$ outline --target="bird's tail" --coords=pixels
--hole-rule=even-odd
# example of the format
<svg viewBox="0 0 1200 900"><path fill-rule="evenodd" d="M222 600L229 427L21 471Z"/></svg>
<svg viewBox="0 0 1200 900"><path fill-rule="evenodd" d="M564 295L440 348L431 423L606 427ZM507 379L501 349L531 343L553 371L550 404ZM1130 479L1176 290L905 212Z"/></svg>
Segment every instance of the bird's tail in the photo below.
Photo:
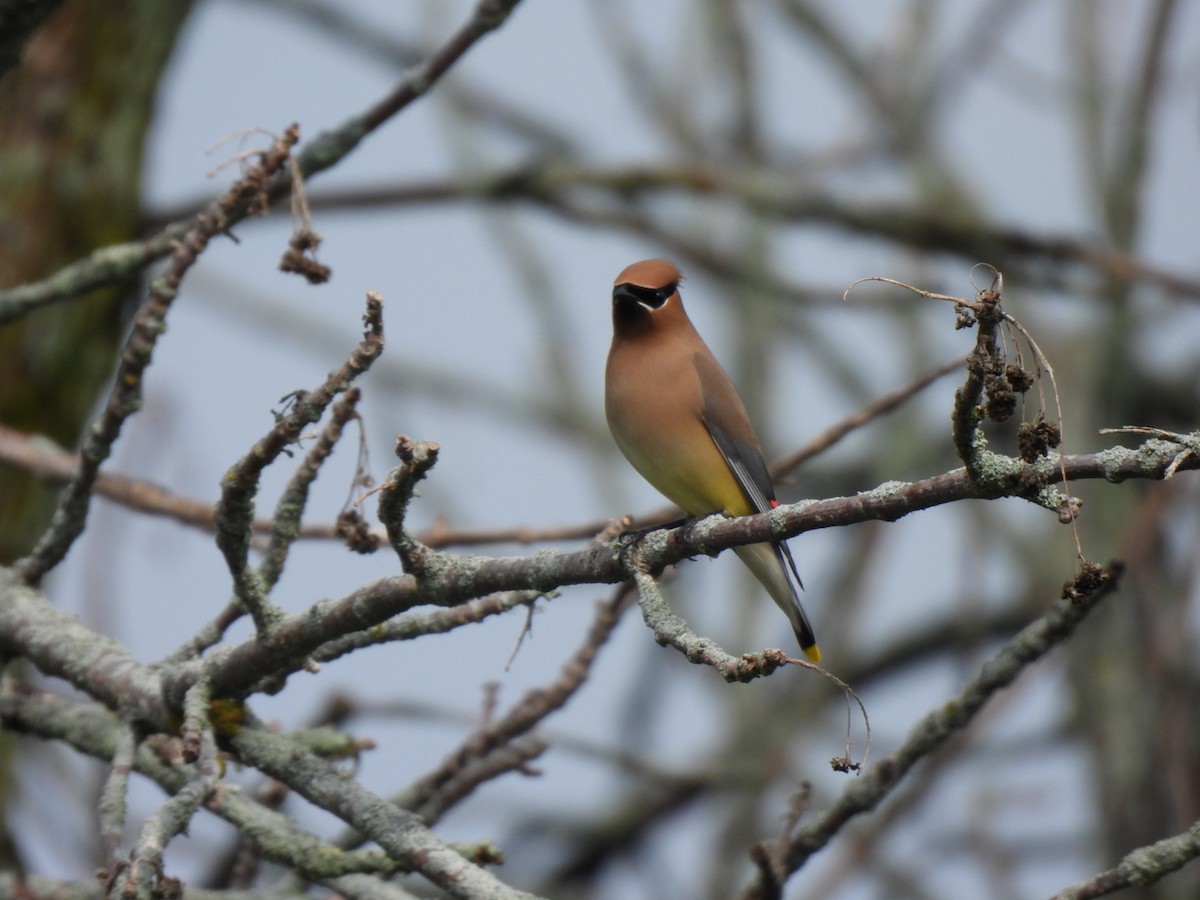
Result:
<svg viewBox="0 0 1200 900"><path fill-rule="evenodd" d="M786 547L781 543L770 544L765 543L740 546L733 548L743 562L763 585L775 602L788 617L803 652L812 662L820 662L821 655L812 627L800 602L796 585L789 576L785 560Z"/></svg>

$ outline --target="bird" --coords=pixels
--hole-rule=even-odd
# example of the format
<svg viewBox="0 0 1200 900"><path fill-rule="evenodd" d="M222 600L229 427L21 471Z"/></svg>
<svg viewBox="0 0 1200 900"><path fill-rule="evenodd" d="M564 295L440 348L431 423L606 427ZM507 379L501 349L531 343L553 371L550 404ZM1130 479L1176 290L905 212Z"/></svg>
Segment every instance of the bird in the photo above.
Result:
<svg viewBox="0 0 1200 900"><path fill-rule="evenodd" d="M779 505L763 454L742 401L731 380L687 316L679 289L682 276L676 265L664 259L646 259L627 266L615 279L612 295L613 336L605 371L605 413L614 441L633 468L657 490L691 517L719 513L738 516L767 511ZM787 544L780 541L734 547L735 552L786 615L805 655L815 663L822 659L815 635L798 597L800 579Z"/></svg>

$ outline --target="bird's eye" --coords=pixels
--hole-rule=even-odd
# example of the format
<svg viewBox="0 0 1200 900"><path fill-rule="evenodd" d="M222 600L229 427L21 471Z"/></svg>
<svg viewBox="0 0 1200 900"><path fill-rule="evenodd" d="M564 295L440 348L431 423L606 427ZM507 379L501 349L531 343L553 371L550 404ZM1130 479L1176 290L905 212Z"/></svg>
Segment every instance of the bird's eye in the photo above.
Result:
<svg viewBox="0 0 1200 900"><path fill-rule="evenodd" d="M631 284L623 284L618 287L618 291L642 305L651 309L657 309L662 307L677 289L677 283L672 282L659 288L654 288L646 286Z"/></svg>

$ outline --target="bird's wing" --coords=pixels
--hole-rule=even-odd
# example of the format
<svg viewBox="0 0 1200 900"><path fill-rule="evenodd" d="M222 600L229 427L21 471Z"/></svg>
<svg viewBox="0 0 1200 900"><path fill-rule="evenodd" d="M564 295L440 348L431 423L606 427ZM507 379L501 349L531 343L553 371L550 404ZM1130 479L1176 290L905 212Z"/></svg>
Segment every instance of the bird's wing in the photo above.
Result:
<svg viewBox="0 0 1200 900"><path fill-rule="evenodd" d="M693 357L693 363L699 381L700 397L699 415L708 432L752 507L759 512L771 510L775 498L774 489L768 469L744 406L728 376L705 345L701 342Z"/></svg>
<svg viewBox="0 0 1200 900"><path fill-rule="evenodd" d="M762 512L770 510L775 504L774 489L767 466L758 448L752 443L737 438L705 414L702 419L707 430L755 511Z"/></svg>
<svg viewBox="0 0 1200 900"><path fill-rule="evenodd" d="M705 417L704 424L726 463L754 508L760 512L768 511L778 505L774 497L774 487L765 461L755 445L736 439L727 431ZM781 562L785 562L798 586L803 590L803 584L789 546L783 541L776 541L773 545Z"/></svg>

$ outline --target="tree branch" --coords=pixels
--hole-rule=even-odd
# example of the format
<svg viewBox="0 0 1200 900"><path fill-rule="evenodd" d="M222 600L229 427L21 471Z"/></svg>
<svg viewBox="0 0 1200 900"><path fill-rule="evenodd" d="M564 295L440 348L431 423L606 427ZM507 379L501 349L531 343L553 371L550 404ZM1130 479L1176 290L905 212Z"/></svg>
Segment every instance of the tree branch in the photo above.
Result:
<svg viewBox="0 0 1200 900"><path fill-rule="evenodd" d="M1181 298L1200 300L1200 281L1190 275L1166 269L1121 249L1064 233L1041 233L953 215L951 211L925 206L854 202L798 182L793 171L720 167L698 164L604 166L572 163L537 163L446 178L319 193L309 199L313 210L344 211L467 202L532 204L575 221L588 208L608 227L629 229L633 221L614 218L610 206L581 206L581 198L595 198L597 190L627 204L631 198L644 200L655 194L682 193L700 197L721 197L746 206L750 211L785 222L815 223L891 241L918 250L953 254L971 263L986 259L1012 276L1028 265L1049 271L1072 265L1123 281L1145 282ZM186 214L195 202L159 213L158 221ZM749 284L764 285L764 273L745 272Z"/></svg>
<svg viewBox="0 0 1200 900"><path fill-rule="evenodd" d="M343 366L331 372L325 381L311 392L304 391L291 396L289 412L280 416L274 427L225 473L221 483L221 497L215 510L216 542L225 559L233 579L236 597L252 615L260 635L269 631L283 614L267 599L267 583L259 574L247 567L254 514L254 499L263 471L298 438L305 427L319 420L337 396L348 389L356 377L366 371L383 350L382 298L376 293L368 292L364 336Z"/></svg>
<svg viewBox="0 0 1200 900"><path fill-rule="evenodd" d="M81 451L81 464L67 488L48 528L29 555L16 563L16 570L23 581L33 585L62 560L86 524L94 483L101 464L107 459L125 421L141 407L143 377L159 337L166 329L165 319L184 277L213 237L227 229L234 211L252 203L266 180L285 165L298 135L291 129L260 155L259 163L252 167L206 211L195 216L184 238L173 247L171 264L152 284L134 319L132 330L121 355L113 386L101 415L85 435Z"/></svg>
<svg viewBox="0 0 1200 900"><path fill-rule="evenodd" d="M187 690L199 677L211 677L214 697L238 697L253 691L266 678L278 687L278 680L303 667L309 654L333 639L378 625L397 614L425 604L448 607L497 592L517 590L549 591L568 584L621 582L633 575L618 548L609 542L572 552L543 551L531 557L495 557L440 554L436 577L391 576L365 585L339 599L320 601L302 613L282 618L267 641L251 639L166 671L152 671L137 663L121 646L89 630L77 620L52 608L41 594L0 576L0 649L28 658L45 674L63 678L115 709L127 709L162 728L169 706L178 706ZM913 483L891 482L855 496L790 504L766 513L734 519L712 516L682 528L654 531L640 538L638 550L645 571L652 573L697 554L713 555L729 547L791 537L807 531L871 521L894 521L913 512L962 500L1028 497L1051 487L1064 471L1069 480L1102 478L1116 483L1130 478L1163 479L1169 473L1200 468L1200 434L1145 441L1138 449L1117 448L1061 459L1053 454L1032 464L992 454L980 477L969 479L962 468Z"/></svg>
<svg viewBox="0 0 1200 900"><path fill-rule="evenodd" d="M240 759L279 780L314 804L340 818L368 838L378 843L391 858L403 863L455 897L467 899L485 897L501 900L528 900L532 895L509 888L485 870L473 864L432 834L415 814L397 807L363 788L355 781L347 778L326 761L305 750L286 738L256 727L247 726L238 730L229 740Z"/></svg>
<svg viewBox="0 0 1200 900"><path fill-rule="evenodd" d="M298 165L303 176L312 176L336 164L353 150L360 141L429 90L478 40L501 25L521 0L479 0L470 18L450 39L424 62L412 68L385 97L337 127L323 132L304 144L298 156ZM125 280L152 262L167 255L190 228L190 223L175 222L163 227L160 233L144 241L101 248L43 280L0 292L0 326L37 308L77 297L95 288ZM291 174L282 173L270 182L269 195L275 200L291 189ZM246 209L231 215L226 227L231 227L246 217Z"/></svg>
<svg viewBox="0 0 1200 900"><path fill-rule="evenodd" d="M1089 573L1090 579L1077 578L1075 599L1059 599L1046 614L1025 628L983 666L978 674L957 697L941 705L918 722L903 745L850 784L835 804L815 817L812 822L792 835L782 859L778 860L787 874L794 873L816 852L825 846L851 818L875 808L917 762L938 750L953 736L963 730L996 692L1010 684L1032 663L1066 640L1097 603L1115 588L1120 565L1110 567L1101 574ZM772 885L760 872L759 881L742 894L743 900L779 897L778 885ZM758 854L773 852L770 847L762 847ZM1086 593L1078 591L1079 586L1086 586Z"/></svg>
<svg viewBox="0 0 1200 900"><path fill-rule="evenodd" d="M582 644L563 666L558 678L548 686L531 690L504 716L497 721L487 723L466 739L459 748L450 754L436 770L405 792L404 807L426 812L425 817L435 813L439 815L449 804L449 799L459 799L467 782L463 776L474 767L486 762L497 752L509 747L515 739L528 733L553 712L563 707L585 683L597 655L611 635L631 597L631 591L621 587L606 601L599 605L591 626Z"/></svg>
<svg viewBox="0 0 1200 900"><path fill-rule="evenodd" d="M1158 881L1200 856L1200 820L1181 833L1137 849L1126 855L1116 867L1067 888L1055 895L1051 900L1089 900L1130 887L1142 887Z"/></svg>
<svg viewBox="0 0 1200 900"><path fill-rule="evenodd" d="M379 850L343 851L299 828L290 817L256 802L244 791L219 789L209 793L203 802L204 808L230 823L250 838L263 858L291 869L311 881L330 883L350 874L392 876L401 867ZM113 759L124 725L104 708L9 684L0 694L0 720L8 730L63 742L82 753L103 760ZM196 770L189 765L174 765L143 744L133 758L133 770L157 783L168 794L177 795L191 784ZM474 854L473 848L461 848Z"/></svg>

